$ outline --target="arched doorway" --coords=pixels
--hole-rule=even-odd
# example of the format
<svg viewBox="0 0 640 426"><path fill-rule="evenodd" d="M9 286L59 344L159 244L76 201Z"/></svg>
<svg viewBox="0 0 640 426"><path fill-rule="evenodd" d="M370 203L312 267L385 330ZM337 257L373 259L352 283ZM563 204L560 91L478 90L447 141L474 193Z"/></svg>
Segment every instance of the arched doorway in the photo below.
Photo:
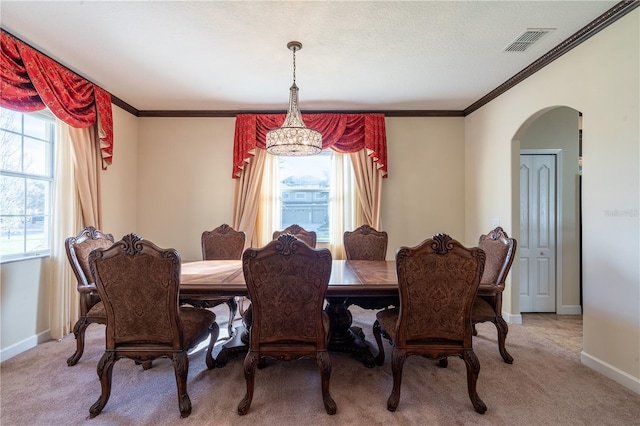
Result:
<svg viewBox="0 0 640 426"><path fill-rule="evenodd" d="M521 185L521 165L518 154L513 156L512 169L514 192L514 202L512 208L512 222L517 234L520 253L527 255L522 257L515 271L519 276L511 278L518 283L516 291L511 291L512 306L518 306L520 312L534 312L546 303L529 303L528 298L535 298L537 292L548 298L543 293L547 291L553 291L553 301L552 308L542 310L562 314L581 314L580 233L580 175L579 160L580 112L567 106L555 106L540 111L533 115L521 125L513 139L513 151L535 156L552 156L555 163L556 190L553 234L555 238L553 259L545 260L541 253L547 253L539 249L531 252L537 242L528 236L538 231L530 229L523 211L521 197L515 197ZM538 280L538 272L541 276L550 271L543 268L553 266L554 289L549 289L543 279ZM554 262L551 266L544 262ZM526 229L521 229L524 222Z"/></svg>

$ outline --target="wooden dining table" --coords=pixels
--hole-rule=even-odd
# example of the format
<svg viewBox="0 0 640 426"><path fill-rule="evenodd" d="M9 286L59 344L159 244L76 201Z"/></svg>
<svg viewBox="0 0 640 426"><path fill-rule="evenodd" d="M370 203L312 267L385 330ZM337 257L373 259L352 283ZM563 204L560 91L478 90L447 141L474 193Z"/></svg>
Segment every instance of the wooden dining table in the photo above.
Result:
<svg viewBox="0 0 640 426"><path fill-rule="evenodd" d="M395 261L371 261L333 260L330 280L326 295L327 304L325 309L330 319L331 334L328 346L328 350L351 353L358 358L368 367L375 367L375 358L361 328L352 325L352 314L347 308L353 304L370 309L380 309L390 305L398 305L398 288ZM192 300L200 299L205 300L215 296L248 296L248 291L245 283L241 260L211 260L182 263L181 271L180 297ZM248 342L247 322L237 329L233 337L214 352L216 367L222 367L233 357L247 350Z"/></svg>

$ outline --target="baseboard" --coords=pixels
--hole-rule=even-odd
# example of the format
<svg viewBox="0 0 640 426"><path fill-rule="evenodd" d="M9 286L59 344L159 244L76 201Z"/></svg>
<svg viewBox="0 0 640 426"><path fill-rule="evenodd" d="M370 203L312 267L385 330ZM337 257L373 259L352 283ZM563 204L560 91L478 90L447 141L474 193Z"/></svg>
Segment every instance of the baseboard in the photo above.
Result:
<svg viewBox="0 0 640 426"><path fill-rule="evenodd" d="M0 350L0 362L3 362L19 354L37 346L39 344L51 340L50 330L32 336L22 341L8 347L4 349Z"/></svg>
<svg viewBox="0 0 640 426"><path fill-rule="evenodd" d="M581 354L581 363L586 366L611 379L634 392L640 395L640 378L637 378L617 368L582 351Z"/></svg>
<svg viewBox="0 0 640 426"><path fill-rule="evenodd" d="M512 314L504 312L503 311L502 316L505 321L510 324L522 324L522 318L521 314Z"/></svg>
<svg viewBox="0 0 640 426"><path fill-rule="evenodd" d="M581 315L582 313L582 309L581 305L563 305L559 307L558 306L557 313L559 315Z"/></svg>

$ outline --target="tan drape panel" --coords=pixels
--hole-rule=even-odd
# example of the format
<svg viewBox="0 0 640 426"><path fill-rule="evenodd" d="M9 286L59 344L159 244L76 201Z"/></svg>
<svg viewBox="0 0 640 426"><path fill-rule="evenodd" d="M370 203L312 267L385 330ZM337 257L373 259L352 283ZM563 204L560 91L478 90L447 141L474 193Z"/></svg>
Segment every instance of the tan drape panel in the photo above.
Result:
<svg viewBox="0 0 640 426"><path fill-rule="evenodd" d="M61 121L57 121L56 126L57 131L55 152L56 158L56 168L52 200L53 224L53 241L49 263L49 274L51 286L50 311L50 326L51 338L60 339L70 332L79 316L79 295L76 289L76 279L67 259L64 242L67 237L76 235L83 226L79 203L75 186L75 176L72 155L72 149L69 132L70 127Z"/></svg>
<svg viewBox="0 0 640 426"><path fill-rule="evenodd" d="M356 225L358 226L366 224L380 231L380 211L382 184L382 173L377 167L375 162L367 154L366 150L362 150L355 153L349 154L352 162L361 206L361 211L365 218L360 218L359 218ZM359 223L363 219L366 223Z"/></svg>
<svg viewBox="0 0 640 426"><path fill-rule="evenodd" d="M261 185L262 187L264 165L267 154L265 150L256 149L255 154L250 161L245 164L242 175L235 181L234 200L233 223L233 228L240 231L244 231L248 237L244 247L259 247L255 233L256 227L256 218L258 213Z"/></svg>
<svg viewBox="0 0 640 426"><path fill-rule="evenodd" d="M70 139L73 149L74 168L76 180L76 185L82 213L83 223L83 227L91 225L102 231L100 214L101 210L100 175L102 161L99 145L97 141L96 127L92 126L88 128L69 128L69 133Z"/></svg>

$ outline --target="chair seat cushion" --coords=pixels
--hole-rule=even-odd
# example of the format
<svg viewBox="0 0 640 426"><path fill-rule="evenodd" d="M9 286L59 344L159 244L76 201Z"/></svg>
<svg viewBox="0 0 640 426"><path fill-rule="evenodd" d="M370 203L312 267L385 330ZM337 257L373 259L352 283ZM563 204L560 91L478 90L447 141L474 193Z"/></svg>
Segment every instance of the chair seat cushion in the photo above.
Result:
<svg viewBox="0 0 640 426"><path fill-rule="evenodd" d="M492 307L484 298L480 297L476 297L472 309L472 318L475 322L485 317L486 319L483 320L489 320L496 317L496 314Z"/></svg>
<svg viewBox="0 0 640 426"><path fill-rule="evenodd" d="M102 301L99 301L89 309L86 316L91 317L97 317L104 318L106 323L106 312L105 307Z"/></svg>
<svg viewBox="0 0 640 426"><path fill-rule="evenodd" d="M209 328L216 321L216 315L211 311L206 309L189 307L180 307L180 317L183 328L183 334L184 342L187 348L190 348L204 339L209 332Z"/></svg>
<svg viewBox="0 0 640 426"><path fill-rule="evenodd" d="M376 317L381 326L381 327L385 334L389 336L393 341L395 338L395 329L399 314L399 308L390 308L392 309L387 309L377 312Z"/></svg>

